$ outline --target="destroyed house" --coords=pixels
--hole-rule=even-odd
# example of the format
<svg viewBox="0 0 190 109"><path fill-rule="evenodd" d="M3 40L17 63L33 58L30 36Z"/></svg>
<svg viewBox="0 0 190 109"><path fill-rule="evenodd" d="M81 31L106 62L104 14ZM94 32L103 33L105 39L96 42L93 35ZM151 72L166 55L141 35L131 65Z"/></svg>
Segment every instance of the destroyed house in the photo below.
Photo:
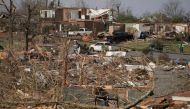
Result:
<svg viewBox="0 0 190 109"><path fill-rule="evenodd" d="M67 7L60 7L53 9L41 10L40 13L41 23L41 31L45 30L43 28L48 25L50 28L50 26L54 28L54 30L63 31L67 28L69 28L69 30L77 30L77 28L88 28L88 29L96 31L95 33L106 30L105 29L105 24L112 19L111 14L111 10L109 9L98 9L98 10L86 8ZM96 28L96 30L93 29Z"/></svg>
<svg viewBox="0 0 190 109"><path fill-rule="evenodd" d="M113 19L112 20L113 16L112 18L112 13L110 9L100 9L96 10L92 9L89 9L89 13L88 13L90 17L91 20L97 20L95 21L100 20L104 21L102 22L107 21L112 21Z"/></svg>
<svg viewBox="0 0 190 109"><path fill-rule="evenodd" d="M86 16L87 10L86 8L78 8L62 7L58 7L60 8L51 9L41 10L40 13L41 24L42 32L44 28L49 26L50 27L57 28L57 30L61 31L63 30L63 26L68 25L78 25L77 22L78 21L82 20L86 20L90 18L89 17L87 14Z"/></svg>
<svg viewBox="0 0 190 109"><path fill-rule="evenodd" d="M97 9L99 10L84 8L74 8L65 7L61 8L57 8L55 12L56 14L56 21L62 21L66 22L73 21L88 20L94 21L95 20L104 20L106 21L111 20L112 16L111 15L111 10L109 9Z"/></svg>
<svg viewBox="0 0 190 109"><path fill-rule="evenodd" d="M87 14L87 9L85 8L72 8L65 7L61 8L57 8L55 12L56 14L55 13L56 18L55 16L57 22L69 22L81 20L89 20L89 16Z"/></svg>

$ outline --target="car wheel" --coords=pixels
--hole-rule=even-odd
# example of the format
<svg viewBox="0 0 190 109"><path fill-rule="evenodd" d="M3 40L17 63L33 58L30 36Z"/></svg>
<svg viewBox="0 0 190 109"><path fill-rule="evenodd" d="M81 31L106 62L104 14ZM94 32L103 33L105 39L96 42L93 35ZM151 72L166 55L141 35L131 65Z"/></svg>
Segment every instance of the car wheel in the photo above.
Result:
<svg viewBox="0 0 190 109"><path fill-rule="evenodd" d="M90 48L90 52L94 52L94 48Z"/></svg>

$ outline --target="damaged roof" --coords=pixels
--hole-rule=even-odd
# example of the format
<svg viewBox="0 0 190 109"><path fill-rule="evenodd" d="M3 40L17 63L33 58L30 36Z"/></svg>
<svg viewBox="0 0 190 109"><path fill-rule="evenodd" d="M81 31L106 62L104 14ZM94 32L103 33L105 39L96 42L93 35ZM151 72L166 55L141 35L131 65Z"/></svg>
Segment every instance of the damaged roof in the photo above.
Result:
<svg viewBox="0 0 190 109"><path fill-rule="evenodd" d="M92 17L91 18L99 17L104 15L109 14L109 12L112 10L108 9L97 9L99 10L90 9L90 13L88 14Z"/></svg>

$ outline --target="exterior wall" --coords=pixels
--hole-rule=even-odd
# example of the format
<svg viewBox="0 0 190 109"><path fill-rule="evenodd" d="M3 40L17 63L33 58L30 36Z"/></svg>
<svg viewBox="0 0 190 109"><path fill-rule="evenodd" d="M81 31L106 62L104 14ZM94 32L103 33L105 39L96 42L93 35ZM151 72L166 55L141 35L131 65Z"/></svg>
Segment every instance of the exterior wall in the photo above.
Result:
<svg viewBox="0 0 190 109"><path fill-rule="evenodd" d="M86 11L85 13L86 9L72 8L63 8L64 12L63 10L64 21L69 21L82 19L86 19Z"/></svg>
<svg viewBox="0 0 190 109"><path fill-rule="evenodd" d="M55 16L54 20L43 19L41 20L42 22L41 21L42 25L41 28L45 27L47 25L45 24L50 25L55 25L53 24L59 25L59 26L56 27L60 29L58 30L62 30L58 27L60 27L60 24L61 24L64 29L64 27L68 27L72 29L74 29L72 28L76 29L76 27L87 28L94 31L96 33L100 32L105 31L104 28L105 25L104 24L102 20L102 19L99 21L88 20L90 19L89 15L87 15L87 11L90 9L83 8L79 9L81 8L72 8L62 7L64 8L59 8L55 9ZM45 15L43 14L40 16L44 17ZM107 18L107 16L104 17Z"/></svg>
<svg viewBox="0 0 190 109"><path fill-rule="evenodd" d="M55 10L41 10L40 13L40 18L55 18Z"/></svg>
<svg viewBox="0 0 190 109"><path fill-rule="evenodd" d="M98 21L94 21L88 20L90 21L78 21L77 24L78 24L80 28L88 28L88 29L93 31L93 36L96 37L96 34L97 36L98 32L102 32L105 31L104 24L103 22Z"/></svg>
<svg viewBox="0 0 190 109"><path fill-rule="evenodd" d="M82 20L90 19L89 18L86 14L87 9L73 8L59 8L57 9L56 10L56 21L63 22L74 21L83 19Z"/></svg>
<svg viewBox="0 0 190 109"><path fill-rule="evenodd" d="M188 32L188 24L178 24L174 25L174 26L177 33L184 32Z"/></svg>
<svg viewBox="0 0 190 109"><path fill-rule="evenodd" d="M78 24L80 28L84 28L85 26L85 22L83 21L78 21L77 24Z"/></svg>
<svg viewBox="0 0 190 109"><path fill-rule="evenodd" d="M102 22L88 21L78 21L77 24L78 24L80 28L87 28L91 30L94 30L96 32L94 33L99 32L105 31L104 28L104 24Z"/></svg>
<svg viewBox="0 0 190 109"><path fill-rule="evenodd" d="M128 29L132 27L133 28L135 28L138 32L149 31L150 31L151 26L149 26L143 23L126 23L125 26L125 31L128 32Z"/></svg>
<svg viewBox="0 0 190 109"><path fill-rule="evenodd" d="M64 15L63 17L64 13L63 15L63 9L62 8L58 8L57 10L56 8L55 15L55 21L58 22L63 22L64 20Z"/></svg>
<svg viewBox="0 0 190 109"><path fill-rule="evenodd" d="M188 28L189 28L188 24L184 23L180 23L174 24L170 23L166 24L159 23L155 24L154 25L154 32L158 33L159 32L160 32L174 31L178 33L181 32L188 32Z"/></svg>
<svg viewBox="0 0 190 109"><path fill-rule="evenodd" d="M125 24L123 24L117 23L119 24L114 24L111 26L109 26L109 34L111 34L111 36L114 31L118 31L125 32Z"/></svg>

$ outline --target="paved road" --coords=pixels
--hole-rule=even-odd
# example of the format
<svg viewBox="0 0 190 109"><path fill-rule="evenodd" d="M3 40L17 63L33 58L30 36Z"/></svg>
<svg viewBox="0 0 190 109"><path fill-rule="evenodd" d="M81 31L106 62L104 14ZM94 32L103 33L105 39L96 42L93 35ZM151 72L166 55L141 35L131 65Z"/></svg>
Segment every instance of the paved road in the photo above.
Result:
<svg viewBox="0 0 190 109"><path fill-rule="evenodd" d="M183 54L174 54L166 53L169 57L169 58L174 60L179 58L183 58L189 60L190 60L190 53L189 55ZM137 56L141 56L144 54L142 52L136 51L130 51L128 52L127 53L127 57L132 57L130 56L134 57ZM161 53L157 52L153 52L153 56L154 58L158 57Z"/></svg>
<svg viewBox="0 0 190 109"><path fill-rule="evenodd" d="M174 69L170 71L163 71L163 66L157 66L154 73L155 73L155 83L154 96L156 97L163 96L177 92L183 91L185 90L189 90L190 88L190 69L187 68L183 70L178 70ZM189 60L190 60L190 55L176 54L171 54L167 53L168 57L174 60L179 58L183 58ZM141 56L144 54L138 51L131 51L127 53L127 54L128 57L133 56ZM161 53L155 52L153 54L154 57L158 57Z"/></svg>
<svg viewBox="0 0 190 109"><path fill-rule="evenodd" d="M182 91L187 90L189 90L190 88L190 69L179 70L175 69L174 69L170 71L163 71L163 70L162 66L158 66L155 70L155 81L154 96L156 97L163 96L173 93Z"/></svg>

